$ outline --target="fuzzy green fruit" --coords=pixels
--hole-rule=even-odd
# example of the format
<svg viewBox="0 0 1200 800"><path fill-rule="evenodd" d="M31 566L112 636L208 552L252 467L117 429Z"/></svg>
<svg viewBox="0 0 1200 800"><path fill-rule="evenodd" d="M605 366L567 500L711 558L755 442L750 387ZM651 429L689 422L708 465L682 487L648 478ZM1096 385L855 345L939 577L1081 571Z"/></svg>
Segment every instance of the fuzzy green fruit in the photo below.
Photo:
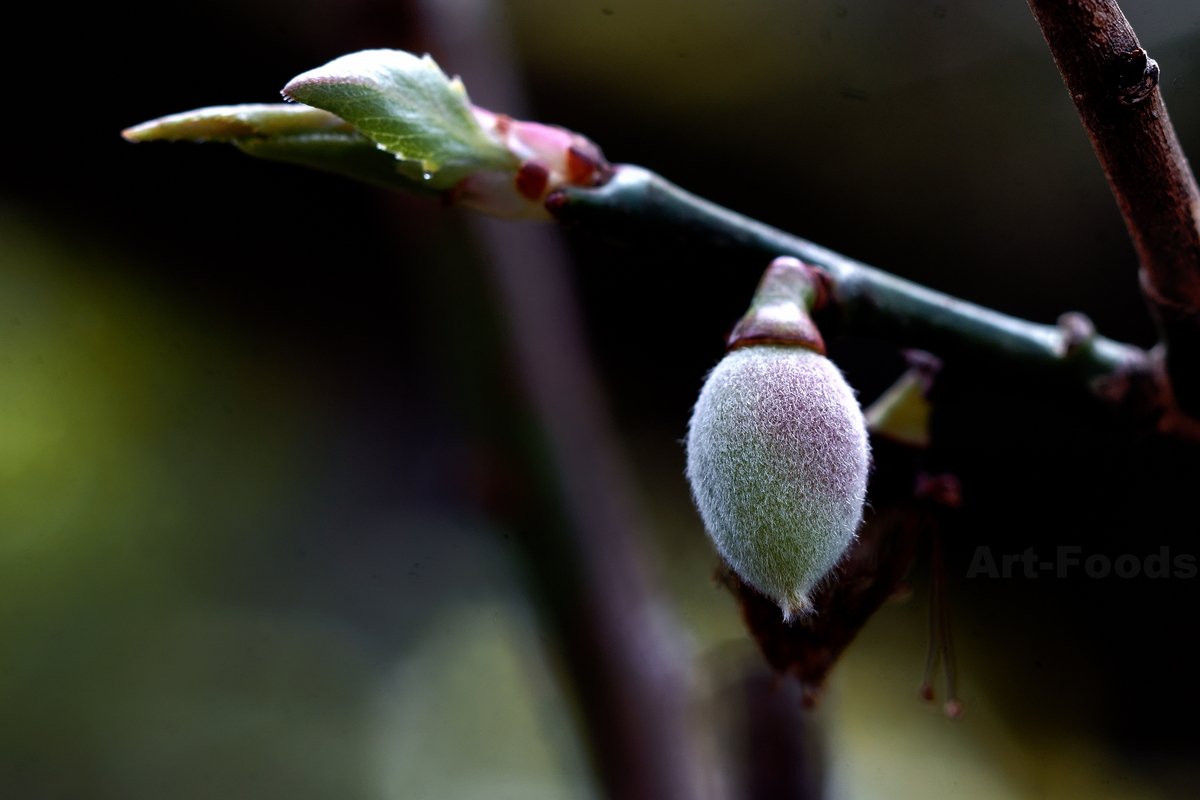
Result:
<svg viewBox="0 0 1200 800"><path fill-rule="evenodd" d="M870 459L867 432L858 402L839 370L826 357L805 347L762 343L733 350L710 373L693 411L687 442L687 475L702 519L718 551L741 578L778 603L787 621L811 609L809 593L830 571L854 538L862 517Z"/></svg>

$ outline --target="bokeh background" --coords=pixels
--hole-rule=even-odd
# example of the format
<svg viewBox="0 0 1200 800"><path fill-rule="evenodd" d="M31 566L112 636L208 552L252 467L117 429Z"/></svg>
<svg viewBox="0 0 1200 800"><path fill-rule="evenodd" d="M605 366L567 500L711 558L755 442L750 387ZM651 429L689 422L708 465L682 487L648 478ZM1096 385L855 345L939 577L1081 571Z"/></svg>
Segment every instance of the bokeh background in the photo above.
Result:
<svg viewBox="0 0 1200 800"><path fill-rule="evenodd" d="M344 53L375 46L435 51L419 8L402 0L251 0L200 4L24 5L7 14L5 159L0 167L0 797L22 798L589 798L603 796L572 682L529 583L530 559L501 512L521 480L495 446L495 432L515 424L495 391L522 392L498 319L503 311L467 221L445 208L206 145L129 146L117 132L144 119L205 105L273 101L288 78ZM1155 341L1122 222L1030 11L1018 0L510 0L500 8L536 118L586 132L615 161L641 164L710 199L939 290L1043 323L1079 309L1107 336L1147 346ZM999 553L1077 544L1087 553L1198 553L1195 453L1117 426L1023 377L949 365L927 465L962 477L966 501L947 545L966 717L954 725L915 698L925 654L925 566L917 564L911 600L883 608L845 657L809 726L827 797L1193 797L1199 784L1195 666L1200 581L962 579L977 544ZM575 232L570 239L587 333L645 514L647 568L667 590L697 676L698 711L720 732L712 759L735 797L745 755L737 688L763 670L729 596L710 582L715 559L689 503L680 444L693 398L759 276L694 253L626 251ZM1186 152L1200 153L1200 6L1188 0L1146 0L1122 5L1163 75L1162 89ZM891 346L842 340L832 352L867 402L902 370Z"/></svg>

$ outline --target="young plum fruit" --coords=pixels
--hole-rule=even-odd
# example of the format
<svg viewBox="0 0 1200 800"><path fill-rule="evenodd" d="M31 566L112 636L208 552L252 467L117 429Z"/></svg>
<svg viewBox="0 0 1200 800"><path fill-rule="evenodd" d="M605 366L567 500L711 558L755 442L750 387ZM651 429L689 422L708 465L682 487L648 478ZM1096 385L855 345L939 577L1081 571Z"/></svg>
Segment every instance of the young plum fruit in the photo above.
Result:
<svg viewBox="0 0 1200 800"><path fill-rule="evenodd" d="M709 374L693 411L687 439L687 474L700 515L718 552L741 578L779 605L787 622L811 610L810 591L827 576L855 536L862 517L870 459L866 425L855 395L836 366L822 354L806 347L787 344L752 344L732 350Z"/></svg>

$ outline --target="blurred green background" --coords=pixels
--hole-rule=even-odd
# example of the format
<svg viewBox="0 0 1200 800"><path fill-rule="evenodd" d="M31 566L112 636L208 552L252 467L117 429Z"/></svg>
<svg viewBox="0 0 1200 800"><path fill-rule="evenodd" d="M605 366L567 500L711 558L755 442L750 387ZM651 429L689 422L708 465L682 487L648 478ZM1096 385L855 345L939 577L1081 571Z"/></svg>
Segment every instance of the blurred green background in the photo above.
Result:
<svg viewBox="0 0 1200 800"><path fill-rule="evenodd" d="M492 341L498 310L463 219L435 206L207 146L129 146L118 130L151 117L205 105L273 101L289 77L357 48L429 46L413 5L377 0L188 4L130 3L70 10L32 3L10 12L4 161L0 171L0 796L7 798L593 798L601 795L564 667L528 590L527 565L495 507L507 473L484 432L507 423L480 388L519 382L503 347ZM908 278L1037 322L1080 309L1107 335L1149 346L1155 336L1136 289L1135 257L1105 182L1031 14L1021 1L512 0L504 13L538 118L586 132L616 161L639 163L706 197ZM845 658L817 715L829 797L1192 797L1199 782L1194 669L1199 607L1192 582L961 581L977 543L1003 552L1084 542L1088 552L1197 551L1194 454L1110 430L1011 377L951 371L928 466L961 474L967 500L949 552L966 718L952 725L915 698L925 653L924 566L916 567L914 599L883 608ZM698 711L725 725L720 767L735 776L742 750L736 707L741 677L762 669L729 597L709 581L714 558L688 500L680 445L692 399L759 275L694 256L620 251L577 234L572 241L589 333L654 531L646 545L685 625L700 682ZM1200 4L1166 0L1123 4L1163 76L1162 89L1186 151L1200 153ZM893 349L844 341L833 352L867 402L900 372Z"/></svg>

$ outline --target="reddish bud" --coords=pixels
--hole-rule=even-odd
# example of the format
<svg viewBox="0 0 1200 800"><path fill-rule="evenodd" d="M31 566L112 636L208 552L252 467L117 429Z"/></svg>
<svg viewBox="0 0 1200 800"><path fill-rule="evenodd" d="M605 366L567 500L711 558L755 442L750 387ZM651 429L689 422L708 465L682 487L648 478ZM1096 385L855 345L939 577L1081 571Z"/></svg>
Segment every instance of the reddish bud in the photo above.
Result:
<svg viewBox="0 0 1200 800"><path fill-rule="evenodd" d="M518 172L477 172L463 179L454 189L454 202L495 216L551 219L551 214L544 202L550 194L566 186L598 186L613 174L599 147L582 135L559 127L517 120L473 106L473 114L481 126L521 161Z"/></svg>
<svg viewBox="0 0 1200 800"><path fill-rule="evenodd" d="M531 201L536 201L542 197L549 181L550 171L546 165L539 161L530 159L524 162L515 176L515 185L519 194Z"/></svg>

